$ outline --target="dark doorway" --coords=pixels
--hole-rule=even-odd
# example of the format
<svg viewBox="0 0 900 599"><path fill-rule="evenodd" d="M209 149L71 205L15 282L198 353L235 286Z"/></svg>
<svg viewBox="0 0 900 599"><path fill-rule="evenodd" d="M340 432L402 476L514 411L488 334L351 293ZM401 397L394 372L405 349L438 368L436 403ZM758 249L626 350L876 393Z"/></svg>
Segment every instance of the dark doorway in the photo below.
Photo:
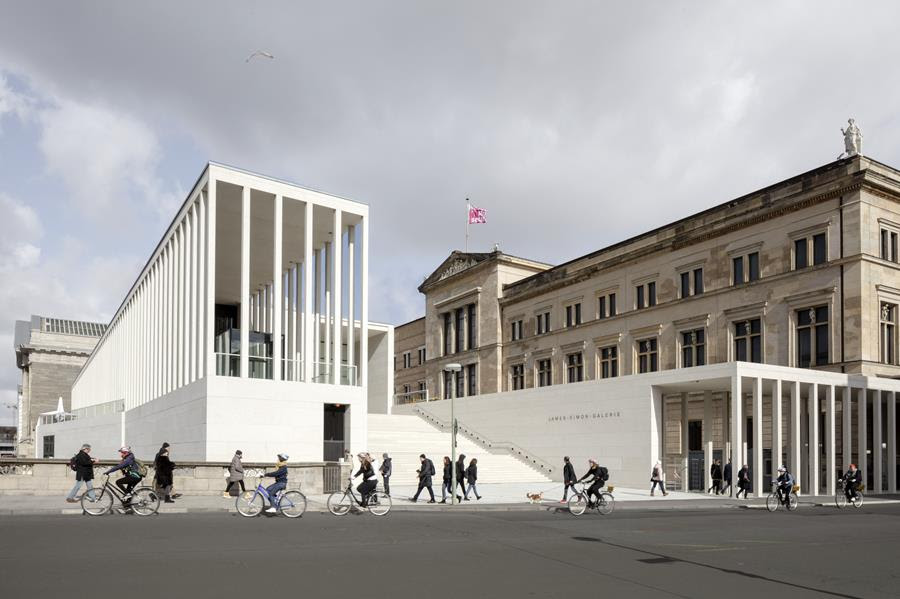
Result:
<svg viewBox="0 0 900 599"><path fill-rule="evenodd" d="M702 442L702 420L691 420L688 424L688 447L689 451L703 451Z"/></svg>
<svg viewBox="0 0 900 599"><path fill-rule="evenodd" d="M343 456L345 438L344 434L345 428L345 420L346 406L339 404L326 404L324 407L324 420L323 437L324 441L323 458L326 461L337 461Z"/></svg>

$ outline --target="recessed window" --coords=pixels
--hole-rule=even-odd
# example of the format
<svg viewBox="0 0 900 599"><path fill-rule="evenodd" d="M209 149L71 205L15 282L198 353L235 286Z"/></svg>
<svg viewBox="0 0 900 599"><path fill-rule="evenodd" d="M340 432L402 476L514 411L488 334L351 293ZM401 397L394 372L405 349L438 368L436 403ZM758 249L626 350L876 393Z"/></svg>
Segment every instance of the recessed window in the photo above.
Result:
<svg viewBox="0 0 900 599"><path fill-rule="evenodd" d="M759 252L754 252L747 255L748 271L748 278L750 282L758 280L760 276L759 263Z"/></svg>
<svg viewBox="0 0 900 599"><path fill-rule="evenodd" d="M685 271L680 273L680 296L684 298L703 293L704 288L703 279L703 271L701 267L696 269Z"/></svg>
<svg viewBox="0 0 900 599"><path fill-rule="evenodd" d="M887 364L896 364L897 348L896 320L897 318L897 305L889 303L882 302L880 312L880 354L881 362Z"/></svg>
<svg viewBox="0 0 900 599"><path fill-rule="evenodd" d="M552 383L552 364L551 359L545 358L537 361L538 386L541 387L550 386Z"/></svg>
<svg viewBox="0 0 900 599"><path fill-rule="evenodd" d="M455 335L455 352L457 353L462 352L465 346L464 344L465 336L465 312L464 308L458 308L455 312L455 320L456 324Z"/></svg>
<svg viewBox="0 0 900 599"><path fill-rule="evenodd" d="M760 363L762 362L762 346L761 319L757 318L743 321L738 321L734 323L734 355L736 361L742 361Z"/></svg>
<svg viewBox="0 0 900 599"><path fill-rule="evenodd" d="M799 238L794 240L794 269L802 269L812 265L817 265L827 263L827 239L825 233L820 233L807 237Z"/></svg>
<svg viewBox="0 0 900 599"><path fill-rule="evenodd" d="M732 258L732 275L733 285L737 285L758 280L760 275L759 266L759 252L753 252L744 256L740 256Z"/></svg>
<svg viewBox="0 0 900 599"><path fill-rule="evenodd" d="M426 359L426 351L424 347L418 349L418 365L422 365L425 363Z"/></svg>
<svg viewBox="0 0 900 599"><path fill-rule="evenodd" d="M566 328L581 324L581 303L577 303L565 307Z"/></svg>
<svg viewBox="0 0 900 599"><path fill-rule="evenodd" d="M896 263L900 261L900 257L898 257L898 233L891 230L882 228L880 232L881 238L881 251L880 258L891 261Z"/></svg>
<svg viewBox="0 0 900 599"><path fill-rule="evenodd" d="M829 322L827 305L801 309L796 311L797 325L797 367L807 367L827 364L829 360Z"/></svg>
<svg viewBox="0 0 900 599"><path fill-rule="evenodd" d="M654 372L658 371L658 342L657 338L649 338L651 339L640 340L637 342L638 364L638 373Z"/></svg>
<svg viewBox="0 0 900 599"><path fill-rule="evenodd" d="M616 315L616 293L609 293L611 294L600 296L598 298L598 318L602 319L614 316Z"/></svg>
<svg viewBox="0 0 900 599"><path fill-rule="evenodd" d="M705 365L705 329L697 329L695 330L681 332L682 352L682 367L689 367Z"/></svg>
<svg viewBox="0 0 900 599"><path fill-rule="evenodd" d="M477 387L476 368L476 364L471 364L466 367L466 376L468 388L467 394L470 396L478 395Z"/></svg>
<svg viewBox="0 0 900 599"><path fill-rule="evenodd" d="M601 347L600 354L600 364L601 378L610 378L618 376L618 352L616 346Z"/></svg>
<svg viewBox="0 0 900 599"><path fill-rule="evenodd" d="M476 304L472 303L467 306L468 340L467 348L471 350L477 347L477 329L476 308Z"/></svg>
<svg viewBox="0 0 900 599"><path fill-rule="evenodd" d="M445 356L452 354L453 350L452 339L452 323L451 314L448 312L443 314L443 330L444 342L443 347ZM445 396L449 398L449 395Z"/></svg>
<svg viewBox="0 0 900 599"><path fill-rule="evenodd" d="M402 358L403 356L403 368L406 369L411 367L411 352L404 352Z"/></svg>
<svg viewBox="0 0 900 599"><path fill-rule="evenodd" d="M524 389L524 364L518 364L510 366L510 386L512 390L519 390Z"/></svg>
<svg viewBox="0 0 900 599"><path fill-rule="evenodd" d="M550 332L550 311L536 315L536 334L539 335L545 334Z"/></svg>
<svg viewBox="0 0 900 599"><path fill-rule="evenodd" d="M575 353L567 354L566 359L567 382L570 383L579 382L583 381L583 355L580 351Z"/></svg>
<svg viewBox="0 0 900 599"><path fill-rule="evenodd" d="M652 281L635 287L635 305L636 309L642 309L646 307L651 307L656 305L656 283Z"/></svg>
<svg viewBox="0 0 900 599"><path fill-rule="evenodd" d="M521 319L511 322L511 341L517 341L523 339L523 322Z"/></svg>

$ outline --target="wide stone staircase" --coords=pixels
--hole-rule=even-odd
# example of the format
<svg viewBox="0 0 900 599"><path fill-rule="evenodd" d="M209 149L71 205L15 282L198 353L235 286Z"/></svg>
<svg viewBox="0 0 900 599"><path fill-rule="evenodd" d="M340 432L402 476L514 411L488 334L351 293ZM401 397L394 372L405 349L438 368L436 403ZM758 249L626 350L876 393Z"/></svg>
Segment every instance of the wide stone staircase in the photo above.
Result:
<svg viewBox="0 0 900 599"><path fill-rule="evenodd" d="M416 479L415 471L420 467L419 455L425 453L434 463L437 471L435 487L439 489L441 477L443 456L450 456L450 433L441 429L439 425L429 422L417 415L392 415L370 414L368 418L368 451L380 461L382 453L387 452L392 458L393 471L392 484L413 484ZM478 458L478 483L549 483L551 479L540 471L506 451L482 446L462 434L457 434L457 455L466 454L466 465L471 458Z"/></svg>

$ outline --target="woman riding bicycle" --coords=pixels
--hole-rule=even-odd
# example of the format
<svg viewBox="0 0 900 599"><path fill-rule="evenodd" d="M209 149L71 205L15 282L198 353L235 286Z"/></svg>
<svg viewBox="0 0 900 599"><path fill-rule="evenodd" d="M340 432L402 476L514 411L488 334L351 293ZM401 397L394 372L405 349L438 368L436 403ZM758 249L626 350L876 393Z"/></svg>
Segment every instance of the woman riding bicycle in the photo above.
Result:
<svg viewBox="0 0 900 599"><path fill-rule="evenodd" d="M369 454L365 453L361 453L357 456L360 461L360 468L353 478L363 475L363 482L356 488L360 494L362 507L367 508L369 496L375 489L377 484L377 477Z"/></svg>
<svg viewBox="0 0 900 599"><path fill-rule="evenodd" d="M286 488L288 479L288 473L287 462L290 457L286 454L278 454L276 466L276 470L272 472L263 474L264 477L271 477L275 478L275 482L266 488L271 506L267 509L267 513L273 513L277 512L276 506L276 494Z"/></svg>
<svg viewBox="0 0 900 599"><path fill-rule="evenodd" d="M578 480L579 483L587 479L591 484L588 490L588 498L590 503L592 499L595 495L598 502L600 499L600 492L605 483L608 478L608 472L605 467L601 467L595 459L589 459L590 468L587 473Z"/></svg>

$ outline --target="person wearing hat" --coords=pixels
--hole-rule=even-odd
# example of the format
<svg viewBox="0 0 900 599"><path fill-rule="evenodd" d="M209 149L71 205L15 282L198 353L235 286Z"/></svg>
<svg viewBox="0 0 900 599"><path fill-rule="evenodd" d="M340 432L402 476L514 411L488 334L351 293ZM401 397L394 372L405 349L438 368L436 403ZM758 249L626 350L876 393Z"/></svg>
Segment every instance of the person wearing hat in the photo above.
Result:
<svg viewBox="0 0 900 599"><path fill-rule="evenodd" d="M781 465L778 469L777 485L776 489L779 499L782 504L786 504L787 500L791 493L794 482L793 476L789 473L784 465Z"/></svg>
<svg viewBox="0 0 900 599"><path fill-rule="evenodd" d="M382 476L383 480L384 493L388 496L390 496L390 491L389 480L392 474L392 459L390 458L388 453L383 453L383 460L379 470Z"/></svg>
<svg viewBox="0 0 900 599"><path fill-rule="evenodd" d="M225 497L230 497L230 488L236 483L238 483L242 492L246 491L244 483L244 470L242 464L242 450L236 450L235 454L229 466L229 475L227 479L227 485L223 495Z"/></svg>
<svg viewBox="0 0 900 599"><path fill-rule="evenodd" d="M608 478L608 471L605 467L601 467L594 458L588 460L590 466L588 472L577 481L581 482L589 478L591 485L588 490L589 503L592 497L596 496L599 502L601 490Z"/></svg>
<svg viewBox="0 0 900 599"><path fill-rule="evenodd" d="M280 453L277 457L276 470L272 472L263 474L264 477L273 477L276 481L266 488L269 498L270 506L265 512L272 513L278 512L276 507L278 499L276 496L279 491L283 491L286 488L288 480L288 473L287 462L290 457L286 454Z"/></svg>
<svg viewBox="0 0 900 599"><path fill-rule="evenodd" d="M88 444L84 444L78 453L71 459L70 464L76 473L76 483L67 496L66 501L70 503L78 502L75 498L82 484L86 485L87 490L86 492L90 501L95 501L95 495L93 489L93 466L98 460L90 456L91 446Z"/></svg>
<svg viewBox="0 0 900 599"><path fill-rule="evenodd" d="M848 501L854 504L858 496L858 492L859 488L862 483L862 475L856 465L851 463L848 470L844 475L844 491Z"/></svg>
<svg viewBox="0 0 900 599"><path fill-rule="evenodd" d="M123 501L126 510L130 508L131 494L135 486L142 480L141 467L137 462L135 457L131 450L130 446L124 446L119 449L120 457L120 462L115 466L105 471L104 474L107 475L117 471L123 471L123 476L116 480L115 483L124 494Z"/></svg>

